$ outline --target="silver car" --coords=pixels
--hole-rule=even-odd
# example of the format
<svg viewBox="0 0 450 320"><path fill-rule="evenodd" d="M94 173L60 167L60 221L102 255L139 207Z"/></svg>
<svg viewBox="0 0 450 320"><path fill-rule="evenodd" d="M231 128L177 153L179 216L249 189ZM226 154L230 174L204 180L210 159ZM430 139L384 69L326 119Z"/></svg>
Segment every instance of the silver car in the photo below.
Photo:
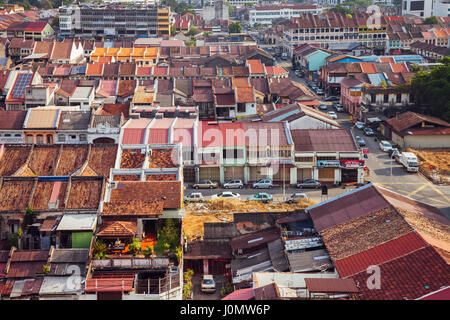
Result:
<svg viewBox="0 0 450 320"><path fill-rule="evenodd" d="M253 183L253 188L256 189L269 189L273 187L272 181L271 179L263 178L265 179L261 179L258 181Z"/></svg>
<svg viewBox="0 0 450 320"><path fill-rule="evenodd" d="M242 181L243 180L238 179L234 179L224 183L223 186L224 188L229 189L235 189L237 188L242 189L244 185Z"/></svg>

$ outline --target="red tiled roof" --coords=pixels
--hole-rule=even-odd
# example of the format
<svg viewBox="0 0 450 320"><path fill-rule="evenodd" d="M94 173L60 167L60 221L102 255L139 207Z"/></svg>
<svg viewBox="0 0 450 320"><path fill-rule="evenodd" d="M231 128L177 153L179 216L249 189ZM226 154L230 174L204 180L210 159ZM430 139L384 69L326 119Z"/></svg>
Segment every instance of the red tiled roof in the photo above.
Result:
<svg viewBox="0 0 450 320"><path fill-rule="evenodd" d="M378 72L374 63L364 62L363 63L359 63L361 67L363 73L373 74Z"/></svg>
<svg viewBox="0 0 450 320"><path fill-rule="evenodd" d="M324 293L357 293L358 289L353 279L319 278L305 278L306 287L309 292Z"/></svg>
<svg viewBox="0 0 450 320"><path fill-rule="evenodd" d="M247 60L247 65L249 66L250 74L263 74L265 73L264 66L260 61L261 60Z"/></svg>
<svg viewBox="0 0 450 320"><path fill-rule="evenodd" d="M353 276L352 277L359 286L360 292L359 298L363 300L393 300L416 299L422 296L435 291L449 284L450 266L442 258L431 246L428 246L402 257L380 265L381 285L381 289L369 289L367 285L374 273L362 272Z"/></svg>
<svg viewBox="0 0 450 320"><path fill-rule="evenodd" d="M21 130L27 113L27 111L16 110L12 111L6 111L2 110L1 112L0 110L0 130Z"/></svg>
<svg viewBox="0 0 450 320"><path fill-rule="evenodd" d="M338 271L340 276L344 278L365 271L370 265L379 265L401 257L424 247L428 245L414 232L411 232L398 238L362 252L346 258L334 261L335 266Z"/></svg>
<svg viewBox="0 0 450 320"><path fill-rule="evenodd" d="M234 90L236 91L236 102L239 103L252 103L256 102L254 93L252 87L238 87Z"/></svg>
<svg viewBox="0 0 450 320"><path fill-rule="evenodd" d="M86 75L89 76L102 76L103 67L103 63L93 63L87 65Z"/></svg>

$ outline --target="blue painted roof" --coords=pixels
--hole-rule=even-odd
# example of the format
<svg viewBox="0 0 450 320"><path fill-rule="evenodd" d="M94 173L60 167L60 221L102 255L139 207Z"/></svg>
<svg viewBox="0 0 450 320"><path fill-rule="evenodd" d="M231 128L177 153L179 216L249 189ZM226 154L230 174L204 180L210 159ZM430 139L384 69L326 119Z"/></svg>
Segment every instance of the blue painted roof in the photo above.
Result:
<svg viewBox="0 0 450 320"><path fill-rule="evenodd" d="M374 74L367 74L368 77L370 81L370 83L376 86L381 86L382 81L385 81L387 85L389 85L388 81L384 76L382 73L378 73Z"/></svg>

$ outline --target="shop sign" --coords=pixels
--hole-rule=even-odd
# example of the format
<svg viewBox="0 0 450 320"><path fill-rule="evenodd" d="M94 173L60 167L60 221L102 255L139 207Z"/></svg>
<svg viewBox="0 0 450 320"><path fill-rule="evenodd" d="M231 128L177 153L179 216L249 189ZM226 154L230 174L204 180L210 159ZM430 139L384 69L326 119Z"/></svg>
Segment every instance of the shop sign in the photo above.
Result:
<svg viewBox="0 0 450 320"><path fill-rule="evenodd" d="M340 160L340 167L343 168L363 168L364 166L365 161L363 160Z"/></svg>
<svg viewBox="0 0 450 320"><path fill-rule="evenodd" d="M339 160L317 160L317 168L322 168L335 167L339 167L340 165L340 164Z"/></svg>

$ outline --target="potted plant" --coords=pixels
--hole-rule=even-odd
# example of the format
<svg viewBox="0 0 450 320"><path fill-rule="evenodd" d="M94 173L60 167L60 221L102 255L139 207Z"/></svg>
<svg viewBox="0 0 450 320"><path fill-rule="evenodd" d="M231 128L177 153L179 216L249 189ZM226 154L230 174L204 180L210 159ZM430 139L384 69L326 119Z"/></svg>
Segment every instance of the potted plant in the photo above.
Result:
<svg viewBox="0 0 450 320"><path fill-rule="evenodd" d="M128 245L130 253L134 256L135 256L139 253L141 249L139 240L136 238L134 238L132 242Z"/></svg>

